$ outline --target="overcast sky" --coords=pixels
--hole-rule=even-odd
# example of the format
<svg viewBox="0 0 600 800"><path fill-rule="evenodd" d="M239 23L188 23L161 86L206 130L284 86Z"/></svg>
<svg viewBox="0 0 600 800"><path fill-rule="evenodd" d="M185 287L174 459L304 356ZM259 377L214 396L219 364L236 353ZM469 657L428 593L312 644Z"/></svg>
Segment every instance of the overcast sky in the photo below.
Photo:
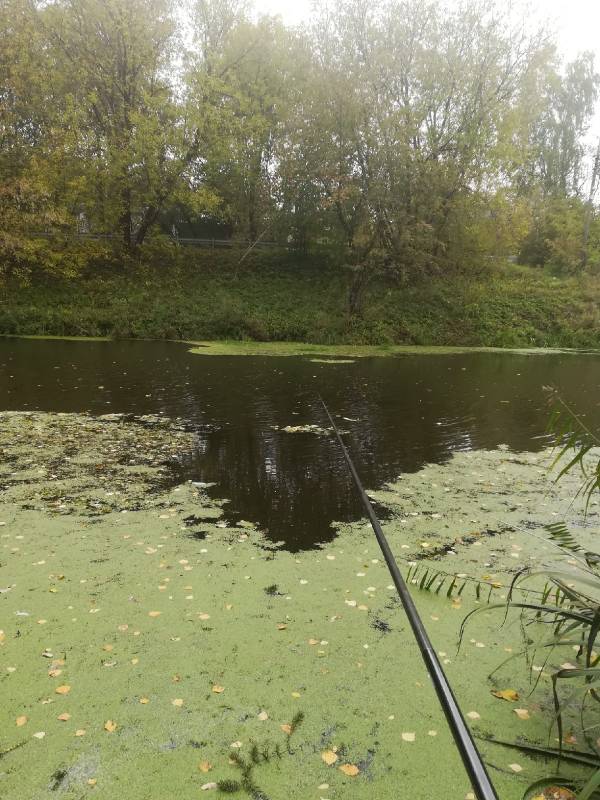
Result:
<svg viewBox="0 0 600 800"><path fill-rule="evenodd" d="M600 65L600 0L529 0L529 4L540 19L549 21L552 29L556 31L560 50L567 58L571 58L583 49L595 51L598 64ZM307 17L310 11L311 0L255 0L255 8L268 13L280 14L286 22L294 24Z"/></svg>

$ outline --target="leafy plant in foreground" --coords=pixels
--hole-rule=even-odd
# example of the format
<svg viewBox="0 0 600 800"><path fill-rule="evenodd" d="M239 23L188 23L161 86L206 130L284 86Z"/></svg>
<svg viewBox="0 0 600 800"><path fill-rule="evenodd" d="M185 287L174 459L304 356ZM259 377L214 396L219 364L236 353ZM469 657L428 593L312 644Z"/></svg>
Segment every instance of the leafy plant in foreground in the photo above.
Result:
<svg viewBox="0 0 600 800"><path fill-rule="evenodd" d="M558 758L577 762L594 770L587 782L552 778L538 782L529 788L526 796L548 797L548 789L540 796L537 791L552 784L578 789L577 800L589 800L600 796L600 727L595 704L600 702L600 657L594 649L600 632L600 555L585 549L563 522L547 525L546 530L558 551L558 557L539 569L525 568L513 580L506 604L495 607L522 609L524 625L539 623L547 626L548 632L537 646L546 651L545 664L556 649L568 646L577 648L576 665L564 664L551 675L553 701L559 742L558 748L516 744L512 745L524 750ZM600 459L594 449L600 446L600 437L568 405L554 390L549 389L553 409L549 429L554 438L556 453L552 466L560 466L556 482L577 467L582 473L582 483L575 496L584 496L586 516L593 496L600 491ZM564 751L564 718L567 709L579 704L581 731L589 752ZM546 582L538 602L517 602L513 593L526 582L543 577ZM590 705L595 709L597 715L590 720ZM561 796L576 797L570 792Z"/></svg>

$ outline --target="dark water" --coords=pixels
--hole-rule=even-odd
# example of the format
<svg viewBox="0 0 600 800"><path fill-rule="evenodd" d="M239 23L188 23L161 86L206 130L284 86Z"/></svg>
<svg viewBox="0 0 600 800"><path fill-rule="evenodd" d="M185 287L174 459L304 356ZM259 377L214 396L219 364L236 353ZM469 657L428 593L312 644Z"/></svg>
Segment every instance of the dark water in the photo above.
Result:
<svg viewBox="0 0 600 800"><path fill-rule="evenodd" d="M261 524L273 541L284 540L290 550L306 549L334 537L331 521L357 519L362 513L338 447L332 439L306 434L284 434L271 427L309 423L327 426L317 394L324 396L341 426L349 431L347 441L365 486L375 488L402 472L418 470L425 463L447 460L453 451L494 447L503 443L516 450L535 450L545 446L548 412L542 386L552 384L590 420L600 416L600 358L592 355L522 355L482 353L436 356L431 355L357 359L353 364L317 364L304 357L203 357L189 354L186 345L155 342L89 342L0 340L0 409L157 414L183 418L200 433L198 455L185 469L185 478L217 483L214 496L231 498L227 513L234 519L244 518Z"/></svg>

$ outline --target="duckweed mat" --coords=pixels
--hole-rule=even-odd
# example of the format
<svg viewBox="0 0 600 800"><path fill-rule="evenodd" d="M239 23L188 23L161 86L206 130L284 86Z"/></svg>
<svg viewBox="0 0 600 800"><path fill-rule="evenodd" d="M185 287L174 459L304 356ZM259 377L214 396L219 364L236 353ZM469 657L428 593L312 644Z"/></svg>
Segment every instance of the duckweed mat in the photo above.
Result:
<svg viewBox="0 0 600 800"><path fill-rule="evenodd" d="M230 528L221 517L226 499L211 501L199 483L174 484L176 462L194 447L194 435L180 420L34 413L1 413L0 437L0 794L7 800L90 797L158 800L175 795L181 800L230 794L241 797L339 799L469 797L470 788L377 545L366 522L338 525L338 537L324 548L294 555L272 544L250 520ZM488 600L501 602L517 569L553 556L541 526L560 517L582 522L578 508L572 504L576 475L555 486L547 476L548 455L497 451L456 454L452 460L403 477L372 494L389 512L383 525L405 574L426 569L459 577L452 590L420 590L420 573L411 579L416 601L475 735L544 743L553 736L549 677L553 664L576 658L573 652L520 657L524 637L519 616L485 607ZM479 740L501 798L519 799L528 784L554 769L524 754ZM473 608L483 609L469 624L460 651L456 647L461 620ZM591 538L598 511L594 505L581 531ZM540 632L529 628L527 637L533 641Z"/></svg>

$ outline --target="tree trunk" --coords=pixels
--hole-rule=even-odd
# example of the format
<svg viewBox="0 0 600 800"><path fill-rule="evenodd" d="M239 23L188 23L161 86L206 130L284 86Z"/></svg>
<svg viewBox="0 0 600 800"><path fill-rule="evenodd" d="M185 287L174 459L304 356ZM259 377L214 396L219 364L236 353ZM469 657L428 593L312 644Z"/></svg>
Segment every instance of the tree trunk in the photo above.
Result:
<svg viewBox="0 0 600 800"><path fill-rule="evenodd" d="M585 268L587 264L588 254L588 246L591 223L593 212L593 203L599 177L600 177L600 139L599 139L593 167L587 205L585 215L582 248L581 267Z"/></svg>

